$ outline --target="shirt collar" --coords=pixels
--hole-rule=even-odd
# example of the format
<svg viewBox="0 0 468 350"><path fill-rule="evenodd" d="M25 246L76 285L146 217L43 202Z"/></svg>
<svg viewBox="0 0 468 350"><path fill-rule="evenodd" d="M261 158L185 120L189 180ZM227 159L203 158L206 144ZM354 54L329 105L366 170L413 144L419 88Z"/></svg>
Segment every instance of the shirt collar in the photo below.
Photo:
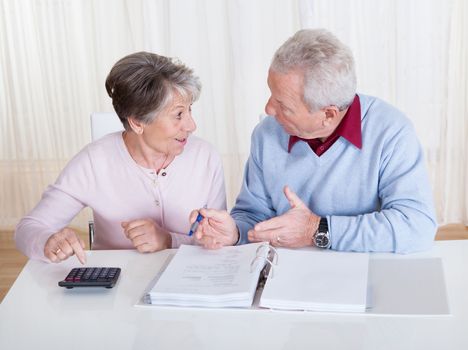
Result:
<svg viewBox="0 0 468 350"><path fill-rule="evenodd" d="M333 144L340 136L344 138L360 150L362 146L361 117L361 109L359 96L356 94L354 99L340 123L333 133L323 142L318 139L311 139L309 140L300 138L292 135L289 139L288 150L289 153L296 142L301 141L307 142L316 153L318 153L316 147L321 144L325 146L325 150L320 153L319 155L323 153L333 145ZM331 143L326 141L332 141Z"/></svg>

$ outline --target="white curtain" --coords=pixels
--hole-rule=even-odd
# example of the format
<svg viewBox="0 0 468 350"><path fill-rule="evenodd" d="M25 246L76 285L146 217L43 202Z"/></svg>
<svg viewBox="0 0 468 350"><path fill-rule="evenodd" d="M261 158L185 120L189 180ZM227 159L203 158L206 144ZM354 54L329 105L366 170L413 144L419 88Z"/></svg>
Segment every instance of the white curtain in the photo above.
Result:
<svg viewBox="0 0 468 350"><path fill-rule="evenodd" d="M144 50L178 58L195 69L203 84L202 96L193 108L198 126L197 134L214 144L220 152L224 161L229 207L233 204L241 183L243 168L250 146L250 135L268 98L266 79L269 63L276 48L301 27L326 27L351 46L356 58L360 91L384 98L406 112L415 124L426 152L440 223L468 222L467 151L468 88L467 83L468 6L464 0L364 0L358 1L300 0L0 0L0 229L10 229L39 199L42 192L69 159L90 140L89 115L92 111L111 111L112 107L104 87L105 77L114 63L126 54ZM75 220L74 225L84 229L89 212Z"/></svg>
<svg viewBox="0 0 468 350"><path fill-rule="evenodd" d="M415 126L426 154L428 168L432 184L437 215L440 224L461 223L468 225L468 186L466 180L468 176L468 2L464 0L358 0L352 1L340 0L316 1L300 0L301 27L325 27L333 32L351 47L354 53L358 72L358 91L383 98L405 112Z"/></svg>

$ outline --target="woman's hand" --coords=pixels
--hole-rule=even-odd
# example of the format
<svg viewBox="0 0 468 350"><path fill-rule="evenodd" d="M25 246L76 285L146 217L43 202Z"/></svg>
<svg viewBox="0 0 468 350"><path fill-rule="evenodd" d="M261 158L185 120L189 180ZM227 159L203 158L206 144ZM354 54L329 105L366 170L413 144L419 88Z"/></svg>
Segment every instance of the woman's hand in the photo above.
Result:
<svg viewBox="0 0 468 350"><path fill-rule="evenodd" d="M73 229L67 227L54 234L50 236L46 243L44 247L44 255L52 262L57 263L63 261L67 259L72 255L76 255L81 264L86 264L86 256L84 251L85 245L83 241L79 236Z"/></svg>
<svg viewBox="0 0 468 350"><path fill-rule="evenodd" d="M139 252L143 253L154 252L166 249L172 247L172 238L168 231L162 228L151 219L139 219L127 222L122 222L121 225L127 238L131 240L133 245Z"/></svg>

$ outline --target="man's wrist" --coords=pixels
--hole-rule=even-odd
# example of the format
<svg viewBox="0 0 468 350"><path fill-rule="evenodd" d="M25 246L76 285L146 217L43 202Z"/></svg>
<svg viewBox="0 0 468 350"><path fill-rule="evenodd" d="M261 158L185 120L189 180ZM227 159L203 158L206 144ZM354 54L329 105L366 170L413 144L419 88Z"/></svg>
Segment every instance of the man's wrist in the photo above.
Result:
<svg viewBox="0 0 468 350"><path fill-rule="evenodd" d="M314 245L319 248L326 249L330 249L331 247L331 240L329 230L328 221L327 217L321 217L323 218L319 218L319 223L318 228L314 236Z"/></svg>
<svg viewBox="0 0 468 350"><path fill-rule="evenodd" d="M309 243L309 245L314 246L315 246L315 236L318 230L319 225L320 221L320 217L317 216L311 213L310 212L307 228L306 233Z"/></svg>

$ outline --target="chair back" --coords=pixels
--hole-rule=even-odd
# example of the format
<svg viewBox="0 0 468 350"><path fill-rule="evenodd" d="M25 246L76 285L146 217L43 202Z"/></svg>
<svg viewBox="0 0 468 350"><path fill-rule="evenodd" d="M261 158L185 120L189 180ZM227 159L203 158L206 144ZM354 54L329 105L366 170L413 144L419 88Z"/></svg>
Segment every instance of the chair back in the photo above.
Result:
<svg viewBox="0 0 468 350"><path fill-rule="evenodd" d="M108 134L115 132L120 131L124 129L122 124L119 118L115 112L93 112L90 116L91 132L91 136L92 142ZM89 241L89 245L91 251L92 249L94 238L94 221L89 221L88 225Z"/></svg>
<svg viewBox="0 0 468 350"><path fill-rule="evenodd" d="M93 112L90 117L91 127L91 139L94 141L110 133L118 131L124 130L123 126L119 118L115 112Z"/></svg>

